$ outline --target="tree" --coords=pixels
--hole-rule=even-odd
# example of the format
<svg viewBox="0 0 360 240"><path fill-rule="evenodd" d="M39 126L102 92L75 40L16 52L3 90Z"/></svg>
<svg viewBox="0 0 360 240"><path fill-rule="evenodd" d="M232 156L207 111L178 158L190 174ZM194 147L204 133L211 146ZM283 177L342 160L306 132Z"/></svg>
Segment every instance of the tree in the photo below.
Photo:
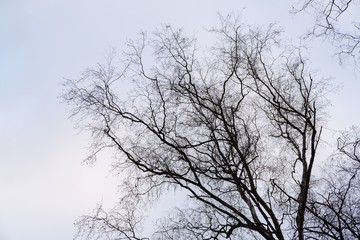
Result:
<svg viewBox="0 0 360 240"><path fill-rule="evenodd" d="M66 80L63 98L72 106L74 116L93 134L93 151L88 160L93 161L99 151L105 148L114 149L117 169L126 177L122 186L123 195L118 206L108 213L99 206L93 214L82 217L77 223L79 230L77 237L88 239L150 239L141 236L141 209L171 189L186 192L189 203L188 208L178 208L167 218L160 221L151 239L328 239L353 239L359 236L359 203L353 200L358 196L357 172L344 163L358 165L357 145L339 140L339 154L332 158L332 171L337 174L341 172L344 176L338 181L320 170L324 162L317 157L321 141L326 83L313 77L299 48L291 48L280 40L281 33L273 25L265 30L239 24L230 18L222 18L220 27L212 30L219 40L216 44L202 52L198 47L196 39L186 37L183 31L166 26L149 37L142 32L140 41L130 41L123 68L119 69L113 65L113 53L108 59L107 63L85 71L80 80ZM124 81L131 79L135 87L128 100L123 101L118 93ZM146 62L151 62L152 66L148 67Z"/></svg>
<svg viewBox="0 0 360 240"><path fill-rule="evenodd" d="M307 230L312 233L313 239L360 239L360 220L359 189L360 183L359 179L360 155L359 149L360 139L359 130L354 127L348 131L344 132L342 136L338 138L338 151L333 157L337 159L332 162L331 169L328 169L329 178L323 179L322 187L315 197L309 201L309 211L311 215L309 219L309 225Z"/></svg>
<svg viewBox="0 0 360 240"><path fill-rule="evenodd" d="M294 12L299 12L312 9L315 16L315 25L310 33L310 35L317 37L323 37L331 40L338 49L337 54L341 64L346 57L352 57L356 62L360 61L360 23L355 19L351 19L345 14L358 7L359 1L353 0L302 0L297 3L301 6L299 7L295 7Z"/></svg>

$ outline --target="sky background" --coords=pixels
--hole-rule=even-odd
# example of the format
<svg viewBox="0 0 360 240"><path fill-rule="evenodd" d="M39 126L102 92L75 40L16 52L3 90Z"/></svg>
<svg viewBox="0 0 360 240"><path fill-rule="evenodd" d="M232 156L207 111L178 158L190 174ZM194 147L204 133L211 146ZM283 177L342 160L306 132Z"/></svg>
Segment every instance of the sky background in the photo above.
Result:
<svg viewBox="0 0 360 240"><path fill-rule="evenodd" d="M303 13L295 16L288 13L294 1L285 0L267 1L254 0L250 1L229 0L215 1L210 0L182 1L160 0L127 1L115 0L0 0L0 240L61 240L72 239L74 232L73 222L80 216L89 212L100 202L109 207L116 199L118 179L109 172L111 161L105 156L92 166L81 163L86 156L90 140L87 134L75 129L75 123L68 119L69 113L66 105L61 103L58 97L62 92L61 84L64 78L78 78L84 69L104 60L104 55L111 46L116 47L119 52L126 50L124 46L127 39L135 38L140 29L151 32L163 24L170 24L176 27L183 27L190 35L199 34L218 23L217 13L233 13L242 15L241 19L246 23L264 25L275 22L284 28L284 37L296 43L298 38L311 24L313 19L309 14ZM328 129L343 129L355 124L360 125L359 101L360 80L352 65L341 67L331 55L334 50L329 44L317 40L309 43L308 53L313 69L317 71L319 76L333 77L335 85L342 85L330 95L332 105L329 109ZM353 16L360 16L360 9L352 12ZM328 131L328 136L337 135L335 131Z"/></svg>

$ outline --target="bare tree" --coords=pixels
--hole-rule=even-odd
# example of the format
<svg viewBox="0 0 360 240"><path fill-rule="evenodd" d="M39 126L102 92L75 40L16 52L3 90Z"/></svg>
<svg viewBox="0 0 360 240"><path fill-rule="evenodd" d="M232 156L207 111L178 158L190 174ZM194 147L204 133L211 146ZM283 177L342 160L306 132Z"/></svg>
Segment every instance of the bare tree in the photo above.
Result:
<svg viewBox="0 0 360 240"><path fill-rule="evenodd" d="M117 169L126 175L122 188L123 195L118 207L108 213L99 208L93 215L85 216L79 220L79 238L92 239L147 239L141 237L141 209L171 189L183 191L188 195L189 207L176 209L169 217L158 222L158 228L153 231L152 239L315 239L325 227L332 227L338 221L349 224L348 228L337 225L341 230L359 226L358 213L346 208L338 210L345 216L356 216L349 221L330 207L339 207L339 200L351 195L344 194L336 195L339 188L336 182L327 182L334 187L318 193L318 186L314 182L314 170L320 162L316 157L321 135L325 84L312 76L299 49L289 49L280 39L280 33L273 25L264 30L239 24L229 18L223 18L220 27L212 30L218 39L217 44L202 51L197 45L196 39L186 37L182 31L166 26L149 37L142 33L139 41L129 42L129 52L125 57L125 67L119 70L113 64L111 56L105 64L86 71L81 80L66 80L64 98L72 107L73 113L86 128L92 130L94 142L89 162L105 147L115 151ZM128 100L122 101L118 93L124 81L131 79L135 87ZM353 186L351 175L346 184ZM330 218L326 211L330 211L335 217ZM345 152L349 152L348 148L339 146ZM150 67L145 62L153 63Z"/></svg>
<svg viewBox="0 0 360 240"><path fill-rule="evenodd" d="M318 37L324 37L330 39L338 49L337 54L341 64L346 57L352 57L356 62L360 62L360 23L357 18L349 18L348 13L355 9L355 13L351 16L357 16L356 11L360 6L358 0L302 0L298 2L298 6L294 6L294 12L297 12L309 10L315 14L315 25L310 34L310 35Z"/></svg>
<svg viewBox="0 0 360 240"><path fill-rule="evenodd" d="M305 231L309 232L313 239L360 239L360 206L359 202L360 190L360 180L359 176L360 163L359 152L360 136L357 128L353 128L349 131L345 132L338 140L338 152L333 156L333 160L327 170L328 175L322 179L321 188L318 189L318 194L309 201L309 211L311 214L308 219L309 223Z"/></svg>

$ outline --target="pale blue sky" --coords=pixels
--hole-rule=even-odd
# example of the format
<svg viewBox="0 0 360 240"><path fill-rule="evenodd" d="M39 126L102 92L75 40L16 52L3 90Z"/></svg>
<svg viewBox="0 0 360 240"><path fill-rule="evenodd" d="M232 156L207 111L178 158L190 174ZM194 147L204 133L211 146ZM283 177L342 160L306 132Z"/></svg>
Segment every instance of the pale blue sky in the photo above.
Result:
<svg viewBox="0 0 360 240"><path fill-rule="evenodd" d="M134 38L139 30L151 31L163 24L169 23L190 33L201 33L204 27L208 28L217 24L217 13L243 13L242 19L247 23L266 25L270 22L277 22L285 28L285 36L296 42L296 36L302 33L311 21L308 15L304 14L294 17L288 13L292 1L285 0L267 1L253 1L225 0L219 1L199 0L195 1L145 0L124 1L118 0L0 0L0 240L59 240L72 239L74 231L73 222L82 214L89 212L101 201L109 205L115 200L116 180L109 172L110 161L103 159L92 167L80 163L85 156L89 140L86 134L78 135L73 123L67 117L66 106L59 103L60 85L64 78L76 78L85 68L103 60L103 55L110 46L115 46L121 53L127 38ZM344 86L333 98L333 107L328 111L335 116L329 120L331 127L343 128L355 124L360 124L360 115L357 109L360 103L358 95L360 80L356 80L352 67L342 68L329 56L333 50L330 45L318 41L309 47L314 68L318 70L320 76L332 76Z"/></svg>

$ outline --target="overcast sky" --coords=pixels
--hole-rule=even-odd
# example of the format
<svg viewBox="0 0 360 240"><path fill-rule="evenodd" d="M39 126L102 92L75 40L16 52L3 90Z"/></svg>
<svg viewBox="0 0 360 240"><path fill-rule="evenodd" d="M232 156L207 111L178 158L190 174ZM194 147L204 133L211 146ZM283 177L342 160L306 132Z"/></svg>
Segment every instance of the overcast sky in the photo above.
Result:
<svg viewBox="0 0 360 240"><path fill-rule="evenodd" d="M109 172L111 160L103 158L91 168L81 162L86 156L89 139L86 134L78 134L73 122L68 119L67 107L61 103L58 97L62 90L60 84L64 78L77 78L85 68L104 60L104 55L110 46L117 47L118 51L125 50L124 45L126 39L135 38L139 30L152 31L163 24L170 24L176 27L183 27L186 32L198 34L217 23L217 13L242 13L242 18L245 23L265 25L273 21L284 27L284 37L296 42L296 36L302 34L311 23L311 17L305 13L295 16L288 14L293 1L285 0L262 1L218 0L188 0L182 1L160 0L134 0L130 1L108 0L0 0L0 240L61 240L72 239L74 232L73 222L80 216L89 212L100 202L110 206L116 199L117 179ZM333 50L329 44L316 41L309 45L310 59L319 76L333 77L336 83L344 86L331 95L333 105L329 110L329 128L343 129L354 124L360 125L359 100L360 79L356 79L353 66L341 68L331 56ZM355 11L353 16L360 16L360 11Z"/></svg>

